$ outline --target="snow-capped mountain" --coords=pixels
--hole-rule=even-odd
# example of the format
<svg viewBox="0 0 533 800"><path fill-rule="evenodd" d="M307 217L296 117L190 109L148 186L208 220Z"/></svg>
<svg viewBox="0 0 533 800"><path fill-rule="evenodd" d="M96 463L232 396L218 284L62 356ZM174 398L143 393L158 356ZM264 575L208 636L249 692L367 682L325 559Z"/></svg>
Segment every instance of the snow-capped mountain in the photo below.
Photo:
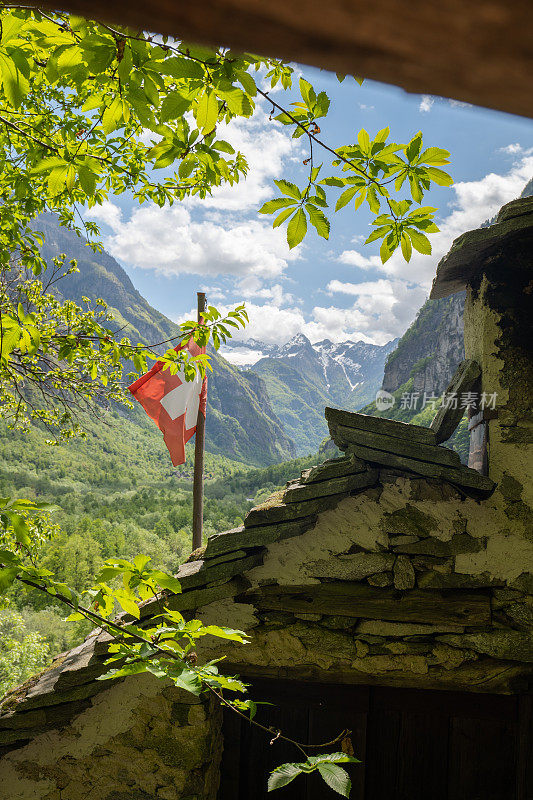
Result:
<svg viewBox="0 0 533 800"><path fill-rule="evenodd" d="M324 405L333 405L352 410L360 408L373 399L382 382L386 357L395 348L398 339L381 346L349 340L341 343L324 340L313 344L304 334L299 333L283 345L269 344L255 340L243 342L228 342L222 353L227 359L260 375L265 381L271 403L285 430L297 442L299 453L309 452L320 443L328 433L324 418Z"/></svg>

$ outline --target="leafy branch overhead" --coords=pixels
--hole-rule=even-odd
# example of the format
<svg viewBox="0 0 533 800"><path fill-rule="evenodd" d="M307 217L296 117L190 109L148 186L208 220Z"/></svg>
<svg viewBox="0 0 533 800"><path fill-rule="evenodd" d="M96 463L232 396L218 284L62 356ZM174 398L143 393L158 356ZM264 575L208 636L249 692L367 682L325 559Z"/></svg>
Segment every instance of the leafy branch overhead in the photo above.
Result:
<svg viewBox="0 0 533 800"><path fill-rule="evenodd" d="M373 140L364 128L359 131L356 143L333 149L319 137L320 131L317 120L327 115L330 102L324 91L317 95L307 80L299 78L301 100L292 104L294 111L286 111L265 92L259 92L272 103L272 109L282 110L274 119L293 129L293 138L307 137L310 155L302 162L309 167L309 174L303 189L285 180L275 180L282 196L266 202L259 211L264 214L277 214L272 225L276 227L287 221L287 240L290 248L297 246L306 236L308 219L320 236L329 239L330 223L323 209L328 208L327 195L324 186L342 191L337 198L334 211L338 211L352 202L355 211L366 202L375 219L372 224L378 227L366 240L367 244L381 238L380 256L385 263L399 246L406 261L410 260L413 247L421 253L431 253L431 244L426 234L439 231L432 218L437 209L429 207L411 209L413 203L420 204L432 183L450 187L453 181L449 174L439 167L449 163L449 151L435 147L423 148L422 132L418 132L407 145L389 142L390 130L386 128L379 131ZM330 166L337 168L337 174L318 179L325 164L315 165L313 145L333 157ZM399 194L406 183L410 197L399 200L390 196L392 192Z"/></svg>
<svg viewBox="0 0 533 800"><path fill-rule="evenodd" d="M302 190L281 178L276 182L283 196L262 206L262 213L277 213L274 226L287 222L288 245L294 247L306 236L309 222L324 239L329 235L327 190L338 190L335 211L352 201L355 210L365 202L376 217L387 215L379 226L383 259L401 245L405 257L432 232L433 211L428 211L423 223L394 206L392 195L408 187L410 202L420 203L431 184L451 185L451 177L439 167L448 163L449 152L433 147L422 149L422 133L417 133L407 145L390 142L387 128L372 138L362 129L355 143L332 147L320 137L319 119L327 117L331 102L324 91L317 93L307 80L299 78L299 99L285 107L268 94L278 83L287 94L292 91L293 67L280 61L226 50L200 47L166 37L156 37L70 15L49 13L4 4L0 16L0 133L3 155L0 260L18 243L26 265L38 271L44 267L28 222L44 209L58 212L63 223L96 236L96 225L83 222L80 209L102 203L110 196L129 192L138 203L150 201L162 206L195 195L204 198L220 185L237 183L248 171L247 159L222 137L231 119L252 117L259 98L271 105L279 122L291 128L293 138L305 138L309 144L308 174ZM324 175L324 164L315 164L315 150L328 154L336 174Z"/></svg>

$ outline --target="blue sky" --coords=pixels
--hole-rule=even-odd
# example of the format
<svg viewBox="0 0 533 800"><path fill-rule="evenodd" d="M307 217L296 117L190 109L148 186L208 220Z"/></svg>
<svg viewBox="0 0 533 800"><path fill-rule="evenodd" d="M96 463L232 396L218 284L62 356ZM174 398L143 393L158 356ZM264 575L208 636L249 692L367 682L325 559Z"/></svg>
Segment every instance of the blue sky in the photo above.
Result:
<svg viewBox="0 0 533 800"><path fill-rule="evenodd" d="M125 268L135 285L152 305L176 321L190 315L195 304L195 291L205 289L211 302L223 308L245 300L252 322L244 335L272 342L284 342L301 330L314 342L322 338L364 340L381 344L403 333L428 295L437 262L457 235L478 225L519 194L526 181L533 176L533 121L442 99L408 94L399 89L367 80L361 88L349 77L340 85L333 74L304 67L301 72L318 90L325 89L332 100L329 116L323 123L321 137L334 147L354 141L361 126L373 134L389 124L392 141L407 141L420 129L424 134L424 144L444 147L452 153L450 171L456 183L449 189L437 187L425 196L424 203L437 206L440 233L432 237L433 255L414 255L409 265L396 253L383 267L377 256L377 246L362 244L369 232L370 213L365 207L355 213L350 205L332 216L330 241L320 240L313 230L298 249L289 252L283 227L272 231L268 217L256 213L264 201L278 194L272 180L282 176L302 185L307 170L301 163L307 156L304 139L290 140L288 130L268 119L269 108L261 105L251 121L234 122L223 136L247 155L250 165L249 177L236 187L219 189L208 201L188 200L169 209L134 205L126 195L91 211L88 216L100 223L106 248Z"/></svg>

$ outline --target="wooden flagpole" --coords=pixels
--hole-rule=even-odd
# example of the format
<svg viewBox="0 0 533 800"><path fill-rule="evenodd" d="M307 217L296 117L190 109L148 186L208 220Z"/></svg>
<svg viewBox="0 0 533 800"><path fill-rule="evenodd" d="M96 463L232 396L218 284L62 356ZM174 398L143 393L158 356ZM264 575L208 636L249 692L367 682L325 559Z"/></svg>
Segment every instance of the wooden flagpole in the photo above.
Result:
<svg viewBox="0 0 533 800"><path fill-rule="evenodd" d="M194 551L202 546L203 513L204 486L203 488L204 474L205 423L205 418L200 408L198 412L195 440L195 455L193 481L193 513L192 536L192 550ZM204 292L197 292L197 315L198 323L202 324L204 320L203 314L205 310L206 296Z"/></svg>

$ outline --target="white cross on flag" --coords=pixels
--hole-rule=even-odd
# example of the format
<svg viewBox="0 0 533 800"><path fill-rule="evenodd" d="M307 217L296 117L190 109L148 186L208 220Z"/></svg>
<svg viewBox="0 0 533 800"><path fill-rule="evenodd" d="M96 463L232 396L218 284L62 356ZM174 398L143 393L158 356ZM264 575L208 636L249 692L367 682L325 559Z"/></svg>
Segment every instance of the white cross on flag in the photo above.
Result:
<svg viewBox="0 0 533 800"><path fill-rule="evenodd" d="M173 465L176 466L185 462L185 445L196 431L197 418L199 409L206 416L207 378L202 379L198 372L192 381L186 382L183 371L172 374L169 369L162 370L163 363L158 361L149 371L128 387L133 396L137 400L163 433L163 437L170 454ZM186 347L193 356L205 353L205 348L199 348L192 338L185 344L176 346L176 352Z"/></svg>

